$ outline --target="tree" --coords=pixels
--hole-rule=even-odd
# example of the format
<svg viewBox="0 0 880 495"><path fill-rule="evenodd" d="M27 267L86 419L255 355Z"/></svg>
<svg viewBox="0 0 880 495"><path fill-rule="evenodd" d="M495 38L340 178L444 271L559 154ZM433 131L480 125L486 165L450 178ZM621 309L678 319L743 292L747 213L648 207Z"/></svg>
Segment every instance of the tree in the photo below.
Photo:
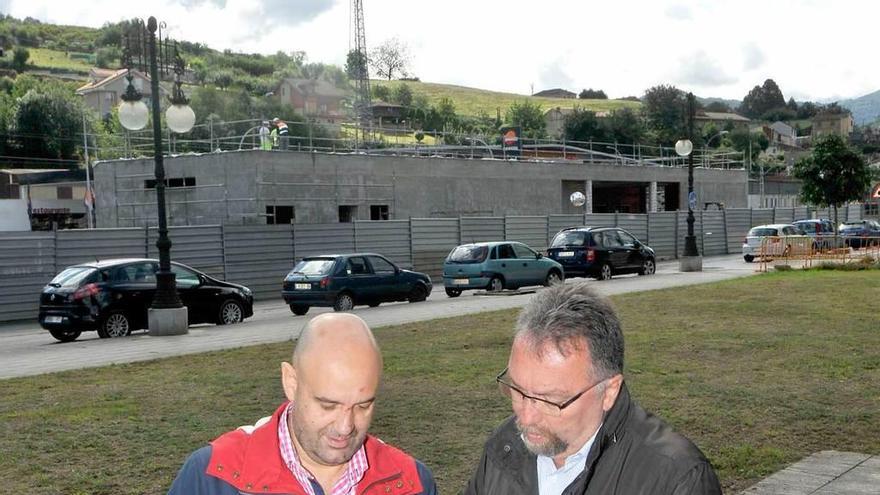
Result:
<svg viewBox="0 0 880 495"><path fill-rule="evenodd" d="M606 99L608 98L606 94L603 90L594 90L592 88L588 89L585 89L580 92L578 96L579 99Z"/></svg>
<svg viewBox="0 0 880 495"><path fill-rule="evenodd" d="M388 87L376 84L373 84L371 88L372 90L372 98L378 100L387 102L390 98L390 91Z"/></svg>
<svg viewBox="0 0 880 495"><path fill-rule="evenodd" d="M25 68L30 55L29 51L25 47L19 46L14 49L13 54L13 66L17 72L23 72Z"/></svg>
<svg viewBox="0 0 880 495"><path fill-rule="evenodd" d="M732 131L728 137L734 149L742 153L749 158L749 164L754 163L762 151L766 150L769 146L769 140L766 135L762 132L751 133L746 130Z"/></svg>
<svg viewBox="0 0 880 495"><path fill-rule="evenodd" d="M353 80L364 79L368 78L368 59L364 53L356 50L351 50L347 53L345 68L345 72L349 79Z"/></svg>
<svg viewBox="0 0 880 495"><path fill-rule="evenodd" d="M593 111L585 110L576 107L564 120L563 133L566 140L573 141L592 141L607 142L609 138L606 128L602 124Z"/></svg>
<svg viewBox="0 0 880 495"><path fill-rule="evenodd" d="M611 114L606 120L614 142L624 144L635 144L640 142L644 139L645 133L645 128L643 123L635 111L629 108L622 108L614 111Z"/></svg>
<svg viewBox="0 0 880 495"><path fill-rule="evenodd" d="M730 107L725 103L721 101L713 101L706 105L705 110L711 112L727 113L731 112Z"/></svg>
<svg viewBox="0 0 880 495"><path fill-rule="evenodd" d="M16 135L15 140L20 153L25 156L68 160L77 158L76 151L79 141L71 138L82 133L83 104L75 95L66 93L58 88L50 88L47 92L30 91L18 100L11 119L11 132Z"/></svg>
<svg viewBox="0 0 880 495"><path fill-rule="evenodd" d="M116 66L121 57L121 52L118 47L111 46L99 48L96 52L96 66L103 68L111 68Z"/></svg>
<svg viewBox="0 0 880 495"><path fill-rule="evenodd" d="M872 174L863 156L845 142L842 137L835 135L827 135L815 143L812 154L800 159L793 168L793 175L802 181L801 196L805 202L824 207L833 206L834 216L834 224L838 225L838 208L845 203L862 199L871 186Z"/></svg>
<svg viewBox="0 0 880 495"><path fill-rule="evenodd" d="M390 80L396 77L402 77L407 75L411 58L409 52L408 47L396 38L391 38L373 50L370 55L369 61L378 76L385 79Z"/></svg>
<svg viewBox="0 0 880 495"><path fill-rule="evenodd" d="M506 114L506 119L507 123L521 128L523 136L534 139L543 139L546 135L546 122L544 118L544 114L539 104L525 100L521 102L514 102L509 108Z"/></svg>
<svg viewBox="0 0 880 495"><path fill-rule="evenodd" d="M671 85L658 85L647 90L643 98L643 111L648 123L649 129L654 130L659 145L671 146L678 140L688 135L687 122L687 98L684 92Z"/></svg>
<svg viewBox="0 0 880 495"><path fill-rule="evenodd" d="M739 110L745 115L752 118L758 118L769 111L785 107L786 103L782 93L777 84L771 79L766 79L762 86L755 86L744 98Z"/></svg>
<svg viewBox="0 0 880 495"><path fill-rule="evenodd" d="M408 107L412 105L413 98L413 94L411 90L408 85L404 83L400 83L392 89L391 99L393 102L403 106Z"/></svg>

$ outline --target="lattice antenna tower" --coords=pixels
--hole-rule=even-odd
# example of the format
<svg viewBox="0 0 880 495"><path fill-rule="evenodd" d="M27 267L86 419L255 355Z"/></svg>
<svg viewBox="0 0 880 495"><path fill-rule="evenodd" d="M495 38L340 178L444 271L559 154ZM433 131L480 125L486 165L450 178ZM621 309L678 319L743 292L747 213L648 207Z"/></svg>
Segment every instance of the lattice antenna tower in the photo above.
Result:
<svg viewBox="0 0 880 495"><path fill-rule="evenodd" d="M371 93L369 77L367 51L365 36L363 5L362 0L351 0L351 11L352 27L355 44L354 50L358 53L359 64L357 70L355 84L356 95L354 108L365 140L366 140L366 131L372 124L371 101Z"/></svg>

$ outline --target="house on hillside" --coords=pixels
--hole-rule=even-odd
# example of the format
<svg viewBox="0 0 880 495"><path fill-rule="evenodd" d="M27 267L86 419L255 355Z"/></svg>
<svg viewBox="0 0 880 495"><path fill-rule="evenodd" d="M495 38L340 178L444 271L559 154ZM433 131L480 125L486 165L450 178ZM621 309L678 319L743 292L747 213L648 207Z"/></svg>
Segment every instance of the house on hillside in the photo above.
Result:
<svg viewBox="0 0 880 495"><path fill-rule="evenodd" d="M114 70L108 69L92 68L89 73L89 79L87 83L76 90L76 94L82 96L86 105L96 110L103 117L112 114L112 109L120 103L121 97L126 91L128 84L126 77L127 69ZM133 77L132 82L133 86L142 94L144 103L151 106L152 96L150 82L150 77L136 70L132 70ZM160 92L163 96L167 91L160 85Z"/></svg>
<svg viewBox="0 0 880 495"><path fill-rule="evenodd" d="M833 134L838 135L844 138L848 138L853 133L854 124L852 114L848 112L840 113L820 113L812 118L812 130L811 137L814 143L819 138L823 136Z"/></svg>
<svg viewBox="0 0 880 495"><path fill-rule="evenodd" d="M403 106L382 101L374 101L370 107L374 125L381 129L389 129L402 128L405 124L405 109Z"/></svg>
<svg viewBox="0 0 880 495"><path fill-rule="evenodd" d="M763 126L762 131L767 137L770 143L770 147L780 149L787 148L794 148L799 147L797 140L797 133L794 128L783 122L777 121L772 124Z"/></svg>
<svg viewBox="0 0 880 495"><path fill-rule="evenodd" d="M554 88L541 91L533 94L532 96L539 97L559 98L574 99L578 96L575 93L561 88Z"/></svg>
<svg viewBox="0 0 880 495"><path fill-rule="evenodd" d="M560 140L564 133L565 119L574 112L574 108L568 108L554 107L544 113L544 117L546 128L546 132L549 139ZM605 111L598 111L594 113L598 119L610 116L610 112Z"/></svg>
<svg viewBox="0 0 880 495"><path fill-rule="evenodd" d="M291 106L296 111L318 122L340 123L347 117L343 103L350 96L348 91L336 87L330 82L320 79L285 78L279 85L275 92L281 104Z"/></svg>
<svg viewBox="0 0 880 495"><path fill-rule="evenodd" d="M731 124L734 130L748 130L751 120L746 117L730 112L713 112L699 111L694 117L694 124L702 133L709 124L713 124L717 129L722 130L726 129Z"/></svg>

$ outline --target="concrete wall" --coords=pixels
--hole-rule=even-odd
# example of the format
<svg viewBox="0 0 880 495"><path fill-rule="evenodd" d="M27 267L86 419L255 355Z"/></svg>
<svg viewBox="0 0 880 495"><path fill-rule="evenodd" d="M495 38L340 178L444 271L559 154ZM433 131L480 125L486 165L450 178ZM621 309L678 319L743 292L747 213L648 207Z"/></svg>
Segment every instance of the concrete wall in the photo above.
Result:
<svg viewBox="0 0 880 495"><path fill-rule="evenodd" d="M467 216L541 215L569 213L564 206L570 193L570 181L593 181L594 187L606 182L648 184L652 182L679 183L681 208L686 209L687 169L678 167L628 166L605 162L476 160L441 158L247 150L243 151L166 157L166 176L170 179L188 177L195 178L196 186L166 188L169 222L173 225L228 224L266 224L266 205L290 205L295 207L296 223L325 223L338 221L338 205L358 206L357 219L370 220L370 205L388 205L391 219ZM150 159L101 161L94 166L99 227L129 227L155 224L155 191L143 186L153 175L154 162ZM723 202L728 208L747 207L745 170L696 169L694 174L698 203Z"/></svg>

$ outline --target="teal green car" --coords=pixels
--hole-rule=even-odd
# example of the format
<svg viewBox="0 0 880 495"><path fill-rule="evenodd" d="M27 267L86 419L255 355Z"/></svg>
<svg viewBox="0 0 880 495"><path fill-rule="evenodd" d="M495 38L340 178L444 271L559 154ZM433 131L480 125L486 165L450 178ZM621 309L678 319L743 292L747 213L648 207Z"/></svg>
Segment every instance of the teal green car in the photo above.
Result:
<svg viewBox="0 0 880 495"><path fill-rule="evenodd" d="M513 241L501 241L460 245L451 251L444 262L443 277L445 291L449 297L458 297L463 290L478 289L485 289L489 291L498 291L536 285L552 285L563 281L563 268L559 263L544 256L522 243Z"/></svg>

